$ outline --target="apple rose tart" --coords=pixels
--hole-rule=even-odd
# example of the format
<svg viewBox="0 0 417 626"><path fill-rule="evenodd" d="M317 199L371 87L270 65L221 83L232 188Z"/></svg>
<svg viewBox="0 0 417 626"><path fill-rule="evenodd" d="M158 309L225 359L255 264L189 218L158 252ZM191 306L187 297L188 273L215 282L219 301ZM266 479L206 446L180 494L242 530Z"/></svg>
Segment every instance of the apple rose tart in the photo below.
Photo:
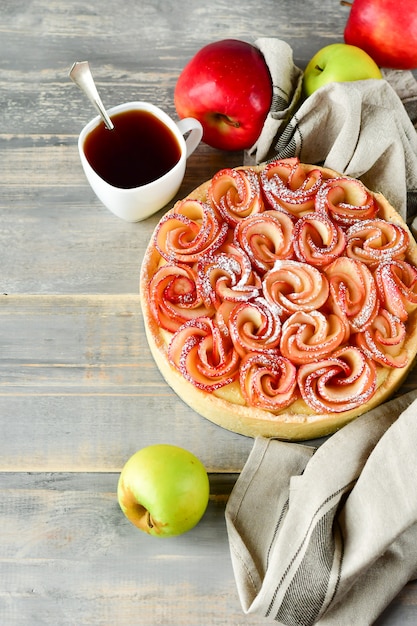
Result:
<svg viewBox="0 0 417 626"><path fill-rule="evenodd" d="M330 434L348 422L384 401L399 387L413 363L417 350L417 246L405 222L382 195L369 191L360 181L317 166L302 164L295 158L271 162L266 165L221 170L162 217L148 246L141 269L140 293L146 334L154 359L164 378L181 399L202 416L227 429L248 436L272 436L289 440L305 440Z"/></svg>

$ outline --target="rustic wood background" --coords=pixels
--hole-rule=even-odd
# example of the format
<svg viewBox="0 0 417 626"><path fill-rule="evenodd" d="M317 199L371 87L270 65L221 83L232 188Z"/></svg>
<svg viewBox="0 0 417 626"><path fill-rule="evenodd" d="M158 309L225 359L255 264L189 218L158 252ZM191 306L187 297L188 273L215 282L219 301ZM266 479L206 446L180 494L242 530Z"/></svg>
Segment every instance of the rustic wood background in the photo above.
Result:
<svg viewBox="0 0 417 626"><path fill-rule="evenodd" d="M77 136L84 124L95 115L89 102L67 77L75 60L89 60L106 107L137 99L150 100L175 117L173 92L177 77L187 61L205 44L228 36L253 42L258 36L275 36L288 41L301 68L322 45L342 40L349 9L336 0L274 0L237 2L192 0L153 1L0 0L0 424L0 622L6 626L76 625L125 626L130 625L217 626L265 624L266 620L244 617L239 603L230 562L224 516L226 499L251 450L252 440L220 429L188 409L165 384L154 364L145 339L138 299L139 270L144 250L161 213L138 224L123 223L100 204L86 182L77 153ZM204 521L188 534L172 540L156 540L139 533L121 514L115 494L119 471L131 454L141 446L162 441L182 445L197 454L210 472L212 498ZM217 152L202 144L188 162L187 174L178 196L183 196L222 167L242 164L243 154ZM417 623L417 585L410 582L377 623L409 625Z"/></svg>

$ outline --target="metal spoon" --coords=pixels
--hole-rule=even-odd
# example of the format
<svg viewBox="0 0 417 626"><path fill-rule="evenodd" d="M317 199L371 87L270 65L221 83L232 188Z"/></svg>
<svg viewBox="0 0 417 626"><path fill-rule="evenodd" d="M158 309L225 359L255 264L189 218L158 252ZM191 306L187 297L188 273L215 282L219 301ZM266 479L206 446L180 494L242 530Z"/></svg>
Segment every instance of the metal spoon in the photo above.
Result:
<svg viewBox="0 0 417 626"><path fill-rule="evenodd" d="M106 127L111 131L114 127L114 126L103 105L102 101L97 90L89 65L88 61L84 61L82 62L75 62L71 68L69 75L71 79L87 96L99 113L103 120Z"/></svg>

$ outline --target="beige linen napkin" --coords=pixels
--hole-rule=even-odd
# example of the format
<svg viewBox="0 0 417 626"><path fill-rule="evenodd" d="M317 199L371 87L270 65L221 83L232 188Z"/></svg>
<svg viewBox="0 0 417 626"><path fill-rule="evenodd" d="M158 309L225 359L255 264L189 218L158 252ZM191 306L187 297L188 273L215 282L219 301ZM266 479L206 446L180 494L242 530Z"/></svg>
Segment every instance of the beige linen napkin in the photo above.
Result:
<svg viewBox="0 0 417 626"><path fill-rule="evenodd" d="M383 193L402 216L410 221L417 209L417 134L409 115L417 111L417 84L411 72L399 72L384 70L384 80L369 80L327 84L304 100L302 96L302 71L294 65L292 48L283 41L273 38L260 38L255 43L264 54L271 73L274 95L271 109L257 143L247 152L245 164L258 163L277 158L299 157L303 162L323 165L362 180L370 189Z"/></svg>
<svg viewBox="0 0 417 626"><path fill-rule="evenodd" d="M226 521L233 567L240 600L245 613L264 616L286 626L309 626L314 624L338 626L370 626L407 582L417 576L417 390L389 402L353 421L328 439L318 448L282 442L274 439L257 438L244 469L234 487L226 508Z"/></svg>

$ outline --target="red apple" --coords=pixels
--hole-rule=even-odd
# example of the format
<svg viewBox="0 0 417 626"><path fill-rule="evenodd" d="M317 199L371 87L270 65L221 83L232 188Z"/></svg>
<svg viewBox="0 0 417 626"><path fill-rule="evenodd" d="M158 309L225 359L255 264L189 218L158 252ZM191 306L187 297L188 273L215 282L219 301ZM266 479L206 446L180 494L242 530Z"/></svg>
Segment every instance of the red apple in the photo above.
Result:
<svg viewBox="0 0 417 626"><path fill-rule="evenodd" d="M344 33L344 38L346 43L360 47L368 53L380 67L404 70L417 68L417 0L354 0Z"/></svg>
<svg viewBox="0 0 417 626"><path fill-rule="evenodd" d="M201 49L189 62L182 71L177 82L174 95L175 107L180 118L193 117L200 121L203 127L203 141L212 147L225 150L241 150L250 148L258 138L271 105L272 97L272 82L268 67L260 50L251 44L233 39L226 39L209 44Z"/></svg>

